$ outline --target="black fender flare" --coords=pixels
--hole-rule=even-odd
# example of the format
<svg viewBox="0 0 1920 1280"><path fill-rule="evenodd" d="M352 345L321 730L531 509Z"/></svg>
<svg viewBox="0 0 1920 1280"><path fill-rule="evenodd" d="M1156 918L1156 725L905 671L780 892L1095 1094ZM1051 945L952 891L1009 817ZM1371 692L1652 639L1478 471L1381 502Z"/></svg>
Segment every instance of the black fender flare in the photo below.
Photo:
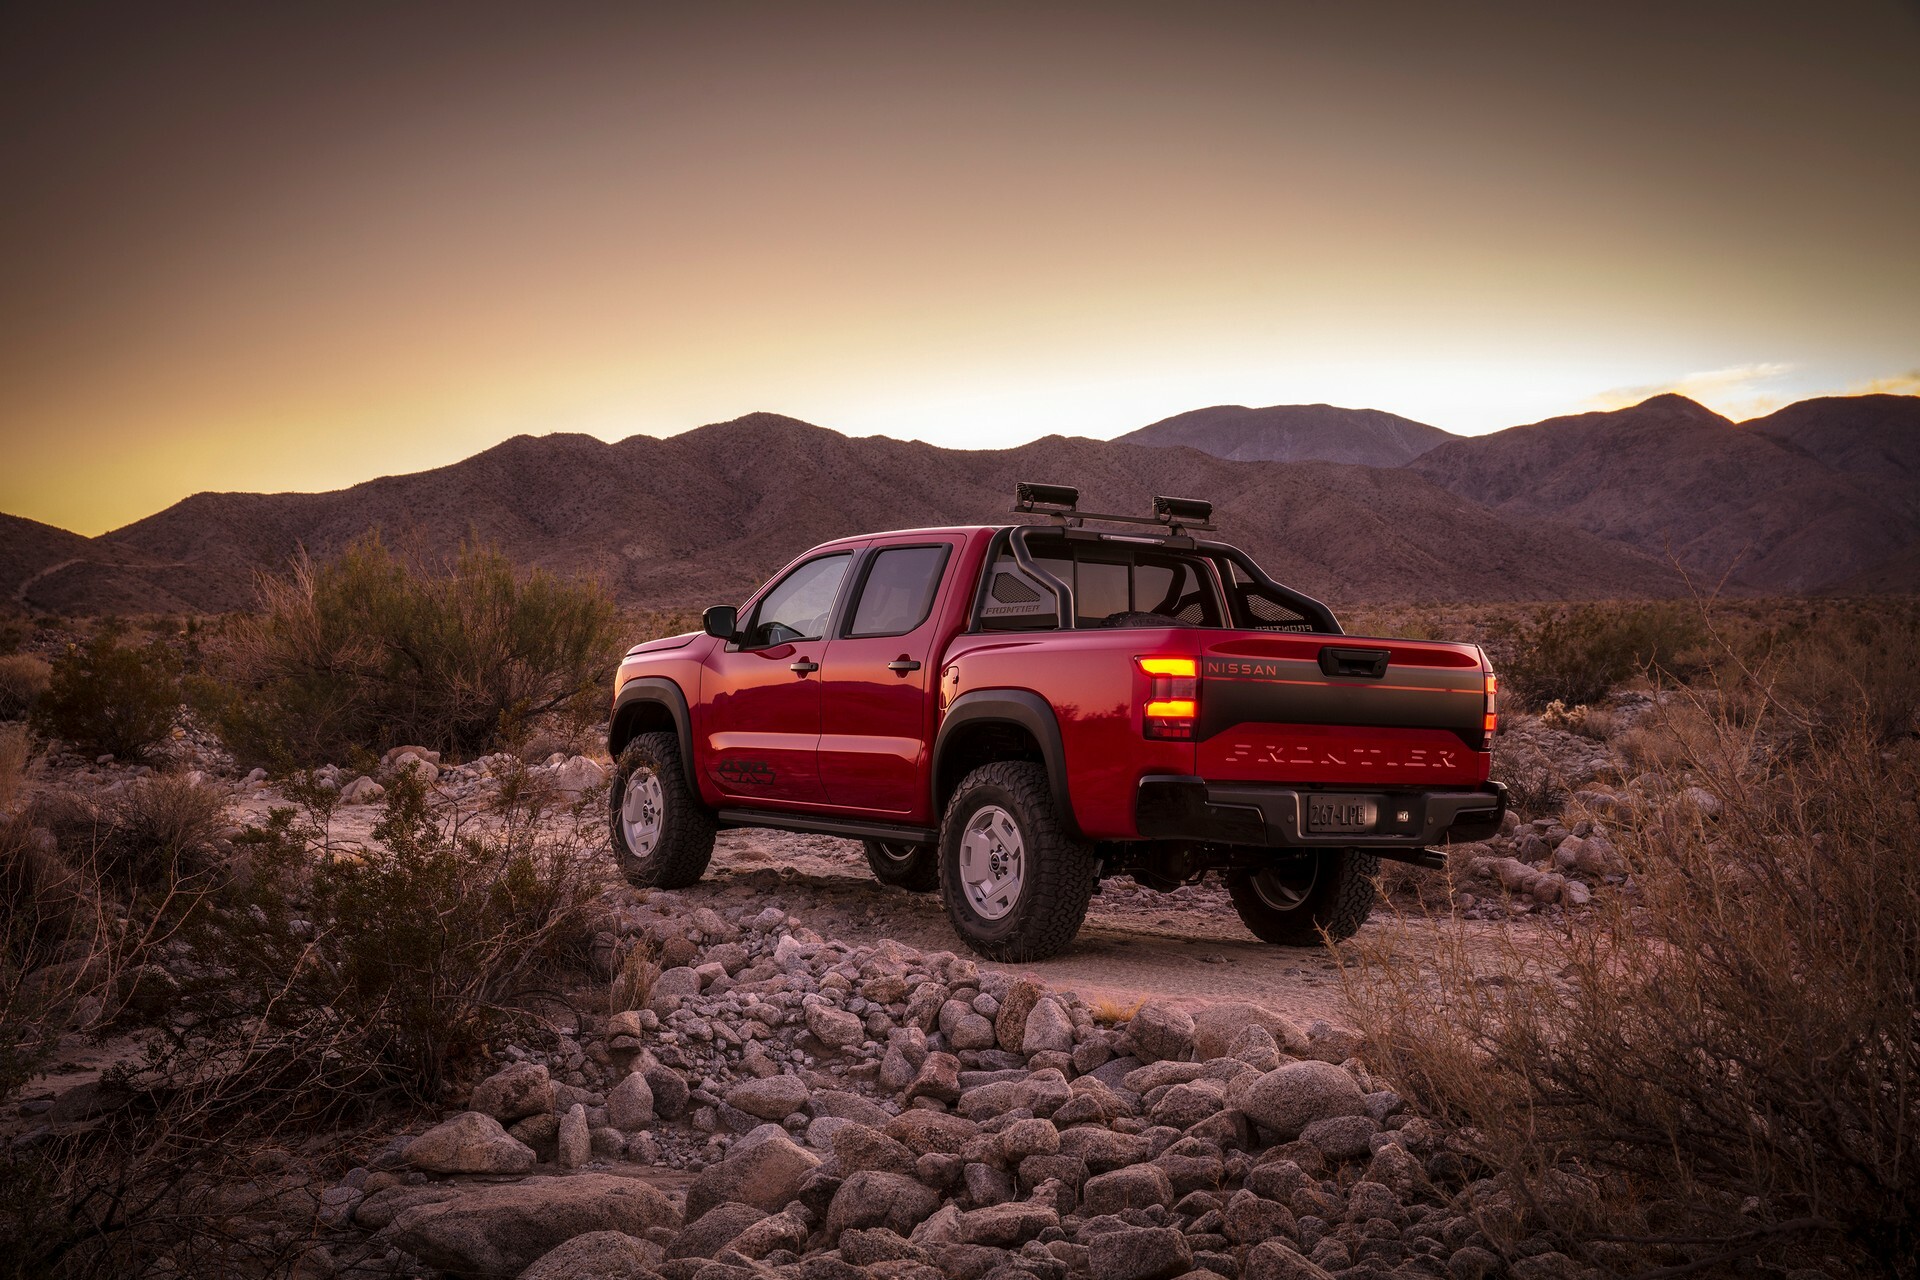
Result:
<svg viewBox="0 0 1920 1280"><path fill-rule="evenodd" d="M1026 731L1038 743L1056 808L1070 832L1078 837L1080 830L1071 801L1063 739L1053 707L1044 697L1027 689L973 689L955 698L943 717L934 742L930 778L936 823L944 811L938 789L944 754L958 730L980 723L1007 723Z"/></svg>
<svg viewBox="0 0 1920 1280"><path fill-rule="evenodd" d="M640 703L656 703L665 707L673 723L680 747L682 766L690 780L695 776L690 714L684 693L674 681L665 677L644 676L632 679L622 685L616 697L609 727L609 755L616 760L626 742L613 736L619 731L622 712L630 706Z"/></svg>

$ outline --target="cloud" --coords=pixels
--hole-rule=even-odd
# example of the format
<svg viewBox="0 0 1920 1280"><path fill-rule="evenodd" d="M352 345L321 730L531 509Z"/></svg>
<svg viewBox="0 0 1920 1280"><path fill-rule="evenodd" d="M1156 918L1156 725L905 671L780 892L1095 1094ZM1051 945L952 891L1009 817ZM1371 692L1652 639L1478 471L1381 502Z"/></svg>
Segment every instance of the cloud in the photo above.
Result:
<svg viewBox="0 0 1920 1280"><path fill-rule="evenodd" d="M1659 394L1678 394L1694 400L1736 421L1769 413L1794 399L1768 387L1793 372L1795 366L1787 363L1769 362L1691 373L1671 382L1609 389L1589 398L1588 409L1611 410L1629 407Z"/></svg>
<svg viewBox="0 0 1920 1280"><path fill-rule="evenodd" d="M1849 388L1847 394L1875 394L1920 395L1920 368L1905 373L1872 379Z"/></svg>

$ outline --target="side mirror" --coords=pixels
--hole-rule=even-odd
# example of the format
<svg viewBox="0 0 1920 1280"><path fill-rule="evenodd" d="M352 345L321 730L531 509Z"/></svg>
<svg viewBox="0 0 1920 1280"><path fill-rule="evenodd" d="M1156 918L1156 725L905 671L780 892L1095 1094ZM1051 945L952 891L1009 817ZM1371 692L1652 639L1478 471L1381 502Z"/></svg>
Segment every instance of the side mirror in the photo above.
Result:
<svg viewBox="0 0 1920 1280"><path fill-rule="evenodd" d="M703 614L703 630L707 635L726 640L733 640L737 633L737 607L730 605L716 605L706 609Z"/></svg>

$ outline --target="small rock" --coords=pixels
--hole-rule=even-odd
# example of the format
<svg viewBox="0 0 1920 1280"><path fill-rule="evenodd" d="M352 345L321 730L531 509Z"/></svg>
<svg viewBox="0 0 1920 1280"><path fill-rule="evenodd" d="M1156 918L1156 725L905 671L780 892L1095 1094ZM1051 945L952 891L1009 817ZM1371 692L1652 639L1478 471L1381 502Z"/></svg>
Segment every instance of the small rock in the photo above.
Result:
<svg viewBox="0 0 1920 1280"><path fill-rule="evenodd" d="M587 1163L591 1153L591 1138L584 1105L575 1102L561 1119L558 1132L556 1161L561 1167L569 1169L577 1168Z"/></svg>

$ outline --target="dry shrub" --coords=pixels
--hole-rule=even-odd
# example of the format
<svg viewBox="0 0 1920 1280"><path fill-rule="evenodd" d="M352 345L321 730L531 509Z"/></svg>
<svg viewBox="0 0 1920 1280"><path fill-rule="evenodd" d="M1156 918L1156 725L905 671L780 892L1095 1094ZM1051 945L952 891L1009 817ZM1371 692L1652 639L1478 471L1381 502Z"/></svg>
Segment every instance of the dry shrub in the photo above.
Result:
<svg viewBox="0 0 1920 1280"><path fill-rule="evenodd" d="M353 749L414 742L459 755L488 750L541 717L569 711L596 712L610 663L618 653L613 606L596 584L564 582L540 570L521 575L498 549L468 546L448 565L429 565L396 555L371 534L328 561L297 560L288 576L261 579L262 612L235 624L216 663L220 681L202 683L196 690L234 752L246 761L277 765L342 759Z"/></svg>
<svg viewBox="0 0 1920 1280"><path fill-rule="evenodd" d="M168 737L182 703L179 659L159 640L136 646L126 642L124 627L105 625L83 646L73 646L51 666L49 685L33 706L32 723L39 733L128 760L143 759Z"/></svg>
<svg viewBox="0 0 1920 1280"><path fill-rule="evenodd" d="M1144 997L1128 997L1102 996L1090 1002L1090 1014L1096 1022L1105 1025L1117 1025L1130 1021L1145 1002Z"/></svg>
<svg viewBox="0 0 1920 1280"><path fill-rule="evenodd" d="M0 657L0 720L25 716L49 687L52 669L44 660L29 654L7 654Z"/></svg>
<svg viewBox="0 0 1920 1280"><path fill-rule="evenodd" d="M1541 610L1530 620L1508 622L1496 627L1489 639L1504 691L1523 706L1537 709L1557 700L1567 706L1598 703L1617 686L1652 669L1685 679L1704 670L1700 655L1707 634L1689 606L1662 604L1631 605L1592 604Z"/></svg>
<svg viewBox="0 0 1920 1280"><path fill-rule="evenodd" d="M1848 733L1864 729L1875 742L1886 743L1920 733L1920 605L1888 603L1880 607L1823 612L1785 634L1757 670L1764 672L1772 703L1796 730L1798 743L1809 749L1822 749Z"/></svg>
<svg viewBox="0 0 1920 1280"><path fill-rule="evenodd" d="M391 780L374 844L349 856L326 852L326 834L283 809L247 844L248 874L215 907L200 914L192 943L199 954L219 957L222 968L183 987L181 1038L224 1044L264 1019L275 1032L248 1042L258 1069L327 1085L284 1100L328 1117L388 1100L435 1104L484 1059L500 1034L535 1023L531 1010L565 977L588 971L592 938L602 919L604 831L587 805L556 811L554 797L523 773L507 778L498 799L481 811L461 810L435 799L409 774Z"/></svg>
<svg viewBox="0 0 1920 1280"><path fill-rule="evenodd" d="M1398 967L1360 938L1345 983L1355 1017L1373 1039L1372 1064L1424 1110L1455 1129L1458 1149L1502 1178L1472 1193L1487 1234L1504 1246L1543 1232L1561 1249L1611 1269L1718 1266L1756 1257L1769 1266L1806 1266L1838 1254L1849 1271L1914 1275L1920 1242L1920 854L1920 742L1884 742L1864 704L1821 752L1790 751L1796 723L1749 689L1737 716L1695 699L1658 762L1674 799L1615 835L1633 870L1629 884L1538 933L1502 931L1491 952L1475 926L1430 919L1435 976Z"/></svg>
<svg viewBox="0 0 1920 1280"><path fill-rule="evenodd" d="M645 1008L649 1002L654 985L662 971L660 947L650 939L641 939L630 948L619 966L610 990L609 1012L614 1014Z"/></svg>
<svg viewBox="0 0 1920 1280"><path fill-rule="evenodd" d="M9 811L18 799L24 787L25 772L30 753L30 739L25 726L17 724L0 724L0 815Z"/></svg>
<svg viewBox="0 0 1920 1280"><path fill-rule="evenodd" d="M68 973L67 995L85 984L106 1019L150 1029L138 1058L101 1079L110 1110L94 1124L0 1151L0 1274L106 1277L134 1274L296 1275L316 1233L317 1192L328 1183L282 1148L318 1145L336 1121L398 1103L443 1103L450 1083L480 1070L503 1031L539 1032L530 1009L553 1000L552 985L586 970L599 917L604 829L588 805L556 813L554 796L521 773L507 777L497 803L476 810L433 801L410 777L391 783L376 847L348 855L327 839L321 809L277 811L265 831L222 860L190 854L212 817L172 779L153 779L117 804L47 803L0 829L7 953L0 960L0 1097L8 1096L44 1063L68 1017L15 978L24 973ZM175 870L172 895L149 886L129 866ZM135 994L158 983L168 998L143 1004Z"/></svg>

